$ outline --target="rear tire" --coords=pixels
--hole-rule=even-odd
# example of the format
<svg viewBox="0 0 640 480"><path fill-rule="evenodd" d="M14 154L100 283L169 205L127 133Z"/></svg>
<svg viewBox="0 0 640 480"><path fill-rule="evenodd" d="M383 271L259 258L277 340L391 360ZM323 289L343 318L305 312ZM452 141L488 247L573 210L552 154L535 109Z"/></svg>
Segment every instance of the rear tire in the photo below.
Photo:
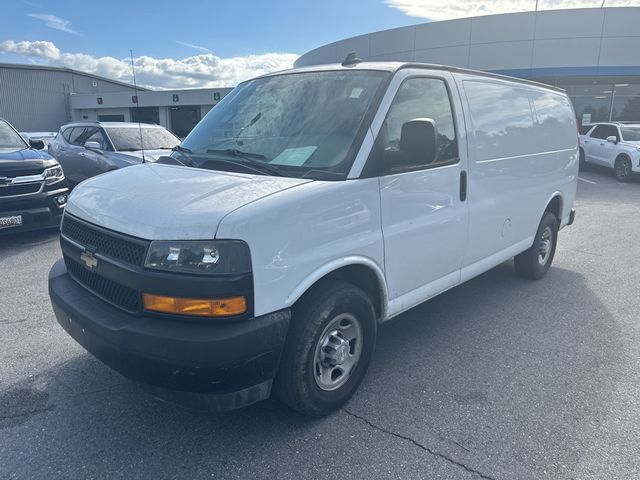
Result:
<svg viewBox="0 0 640 480"><path fill-rule="evenodd" d="M557 242L559 225L556 216L550 212L545 212L540 223L534 239L534 243L529 249L515 257L514 262L516 273L521 277L533 280L541 279L548 271L554 258Z"/></svg>
<svg viewBox="0 0 640 480"><path fill-rule="evenodd" d="M293 307L292 318L279 371L275 381L275 393L280 400L293 409L305 415L316 417L324 416L340 407L350 399L365 376L375 345L377 324L373 306L367 295L359 288L346 282L325 278L317 284Z"/></svg>
<svg viewBox="0 0 640 480"><path fill-rule="evenodd" d="M580 148L579 153L579 169L580 171L584 171L588 169L588 164L586 161L584 149Z"/></svg>
<svg viewBox="0 0 640 480"><path fill-rule="evenodd" d="M618 181L622 182L626 182L630 180L633 174L632 169L632 164L630 159L625 156L621 156L616 160L614 168L615 175Z"/></svg>

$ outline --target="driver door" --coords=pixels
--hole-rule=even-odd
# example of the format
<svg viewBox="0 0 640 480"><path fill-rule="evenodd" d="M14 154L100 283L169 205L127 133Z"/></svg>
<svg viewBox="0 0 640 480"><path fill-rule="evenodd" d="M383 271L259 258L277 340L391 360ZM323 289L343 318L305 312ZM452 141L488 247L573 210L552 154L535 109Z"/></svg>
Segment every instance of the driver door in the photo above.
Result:
<svg viewBox="0 0 640 480"><path fill-rule="evenodd" d="M457 124L455 111L461 111L458 98L450 94L455 90L452 78L447 74L430 76L408 76L400 85L376 140L376 145L381 171L379 182L381 203L381 219L384 241L385 265L390 301L389 314L399 313L459 283L461 266L467 243L468 213L466 198L466 153L460 156L460 150L467 148L459 139L458 131L463 131L463 124ZM436 154L430 158L421 154L400 155L403 125L415 119L432 120L436 130Z"/></svg>

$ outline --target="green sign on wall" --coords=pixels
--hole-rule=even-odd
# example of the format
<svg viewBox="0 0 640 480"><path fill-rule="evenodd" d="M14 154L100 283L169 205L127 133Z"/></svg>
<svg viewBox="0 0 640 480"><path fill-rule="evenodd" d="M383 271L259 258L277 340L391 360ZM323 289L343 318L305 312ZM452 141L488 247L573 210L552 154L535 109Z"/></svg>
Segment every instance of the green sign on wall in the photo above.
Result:
<svg viewBox="0 0 640 480"><path fill-rule="evenodd" d="M219 101L221 97L219 92L214 92L214 101Z"/></svg>
<svg viewBox="0 0 640 480"><path fill-rule="evenodd" d="M173 94L172 97L173 102L179 102L179 95L177 94Z"/></svg>

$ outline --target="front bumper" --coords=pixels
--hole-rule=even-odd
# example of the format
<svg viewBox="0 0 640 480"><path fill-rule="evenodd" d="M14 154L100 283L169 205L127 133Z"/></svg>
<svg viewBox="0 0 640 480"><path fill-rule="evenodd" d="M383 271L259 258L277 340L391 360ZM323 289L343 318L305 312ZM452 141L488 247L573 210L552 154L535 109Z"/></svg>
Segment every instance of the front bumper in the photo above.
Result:
<svg viewBox="0 0 640 480"><path fill-rule="evenodd" d="M64 205L60 205L56 203L55 198L59 196L68 194L68 190L66 186L50 191L46 191L36 194L5 198L0 197L0 217L21 215L23 220L22 225L3 228L0 228L0 235L9 234L34 230L58 227L60 223L64 209Z"/></svg>
<svg viewBox="0 0 640 480"><path fill-rule="evenodd" d="M239 322L219 323L214 320L182 321L176 319L128 314L91 294L71 278L67 272L64 261L60 260L52 268L49 275L49 293L57 321L78 343L100 360L126 377L145 384L181 392L205 393L214 396L213 404L222 410L237 408L265 399L270 395L271 385L278 367L290 319L290 310L285 310Z"/></svg>

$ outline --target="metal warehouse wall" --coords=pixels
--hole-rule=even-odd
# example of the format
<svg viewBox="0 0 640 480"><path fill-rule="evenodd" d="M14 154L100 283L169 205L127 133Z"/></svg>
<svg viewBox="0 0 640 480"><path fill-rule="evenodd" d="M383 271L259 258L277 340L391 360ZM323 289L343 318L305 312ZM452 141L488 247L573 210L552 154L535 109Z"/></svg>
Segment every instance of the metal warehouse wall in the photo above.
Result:
<svg viewBox="0 0 640 480"><path fill-rule="evenodd" d="M57 131L62 124L71 121L71 114L70 103L68 94L72 92L83 93L100 93L128 91L133 91L133 87L122 84L64 69L60 70L27 66L6 65L0 65L0 117L5 118L20 131Z"/></svg>
<svg viewBox="0 0 640 480"><path fill-rule="evenodd" d="M421 24L366 34L325 45L304 54L294 63L298 67L320 64L341 62L349 51L356 51L359 57L367 60L435 63L504 73L516 76L573 75L640 75L640 7L625 7L621 8L600 8L544 11L485 16Z"/></svg>

